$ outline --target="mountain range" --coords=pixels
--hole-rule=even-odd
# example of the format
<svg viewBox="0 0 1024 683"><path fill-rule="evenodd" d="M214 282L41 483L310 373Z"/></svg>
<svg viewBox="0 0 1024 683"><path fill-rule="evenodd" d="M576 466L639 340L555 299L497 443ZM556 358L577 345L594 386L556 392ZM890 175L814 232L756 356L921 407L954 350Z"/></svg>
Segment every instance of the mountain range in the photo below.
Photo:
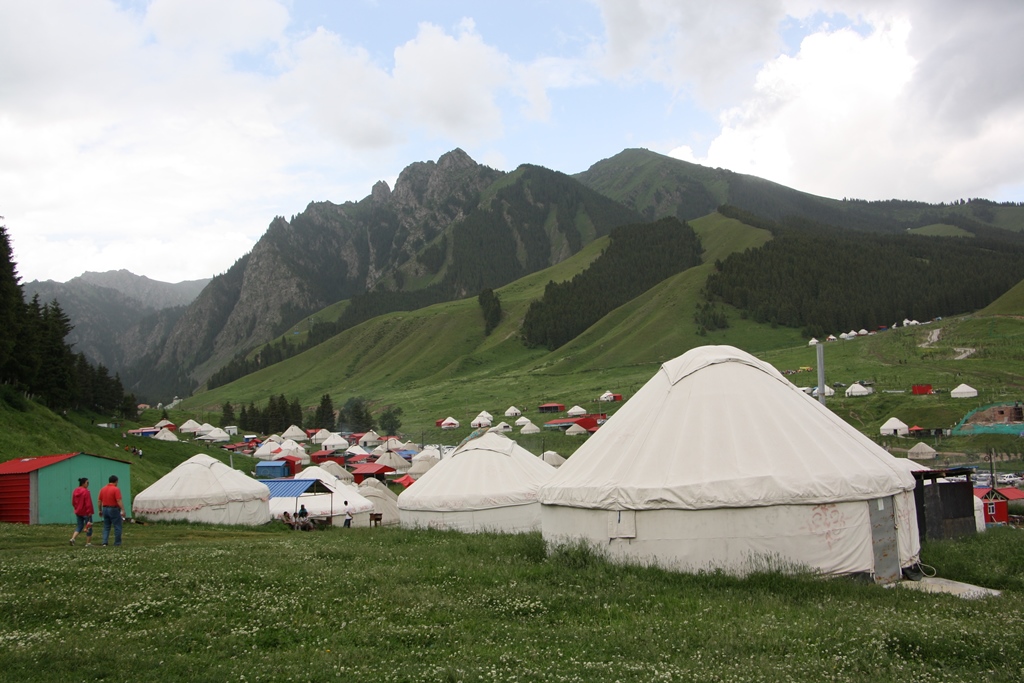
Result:
<svg viewBox="0 0 1024 683"><path fill-rule="evenodd" d="M226 272L209 280L175 285L182 299L158 298L158 289L133 285L129 272L84 275L58 288L56 283L28 283L25 294L59 299L76 326L75 349L121 373L127 388L153 400L188 394L222 366L282 334L326 307L352 301L345 325L352 326L374 315L476 296L483 289L500 287L569 259L619 225L671 216L687 221L715 213L724 204L770 221L803 221L853 232L958 235L1024 245L1024 207L976 199L937 204L897 200L881 202L817 197L755 177L692 164L640 149L628 149L573 177L530 164L507 173L478 164L459 148L434 161L413 163L401 172L393 189L381 181L359 202L314 202L292 218L275 217L260 240ZM703 234L705 245L718 237ZM152 299L138 296L153 289Z"/></svg>

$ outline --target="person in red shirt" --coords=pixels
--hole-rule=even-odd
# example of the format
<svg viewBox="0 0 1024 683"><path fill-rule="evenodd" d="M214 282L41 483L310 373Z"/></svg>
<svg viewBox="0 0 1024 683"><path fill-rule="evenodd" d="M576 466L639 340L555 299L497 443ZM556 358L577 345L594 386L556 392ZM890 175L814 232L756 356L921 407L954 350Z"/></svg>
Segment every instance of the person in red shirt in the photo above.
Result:
<svg viewBox="0 0 1024 683"><path fill-rule="evenodd" d="M76 516L76 528L70 539L70 545L75 545L76 537L85 529L87 538L86 547L91 547L91 537L93 532L92 521L94 510L88 478L82 477L79 481L79 486L73 491L72 498L73 511Z"/></svg>
<svg viewBox="0 0 1024 683"><path fill-rule="evenodd" d="M101 489L98 496L103 523L102 545L107 547L111 528L113 525L115 538L114 545L120 547L122 538L122 521L124 517L124 508L121 493L117 485L118 479L117 475L110 475L108 484Z"/></svg>

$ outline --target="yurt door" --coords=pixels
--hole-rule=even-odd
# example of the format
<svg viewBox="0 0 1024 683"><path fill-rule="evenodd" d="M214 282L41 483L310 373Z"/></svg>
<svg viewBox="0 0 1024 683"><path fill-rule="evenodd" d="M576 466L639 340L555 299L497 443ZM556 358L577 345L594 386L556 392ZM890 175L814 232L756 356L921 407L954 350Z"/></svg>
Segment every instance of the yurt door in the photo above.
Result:
<svg viewBox="0 0 1024 683"><path fill-rule="evenodd" d="M872 531L872 543L874 558L874 578L876 583L883 584L893 583L901 578L901 572L897 532L894 507L894 500L891 496L868 501L869 515Z"/></svg>

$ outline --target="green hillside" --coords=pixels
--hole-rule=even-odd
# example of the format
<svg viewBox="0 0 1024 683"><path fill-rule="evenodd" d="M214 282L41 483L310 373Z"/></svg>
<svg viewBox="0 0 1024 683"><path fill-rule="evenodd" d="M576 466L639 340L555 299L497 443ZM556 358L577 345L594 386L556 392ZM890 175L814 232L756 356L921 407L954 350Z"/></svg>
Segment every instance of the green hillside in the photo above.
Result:
<svg viewBox="0 0 1024 683"><path fill-rule="evenodd" d="M997 315L1024 316L1024 280L1012 288L1002 296L981 311L979 315Z"/></svg>
<svg viewBox="0 0 1024 683"><path fill-rule="evenodd" d="M58 415L32 402L28 402L26 411L14 410L0 400L0 462L22 457L82 452L131 462L131 490L134 494L149 486L175 466L197 453L205 453L228 463L231 456L221 449L203 444L179 442L163 442L143 437L121 436L129 429L156 422L160 419L158 411L150 411L140 417L138 422L126 422L115 428L95 426L101 420L78 414ZM251 470L255 461L244 456L233 456L236 469ZM125 446L140 448L144 455L140 458L125 450Z"/></svg>

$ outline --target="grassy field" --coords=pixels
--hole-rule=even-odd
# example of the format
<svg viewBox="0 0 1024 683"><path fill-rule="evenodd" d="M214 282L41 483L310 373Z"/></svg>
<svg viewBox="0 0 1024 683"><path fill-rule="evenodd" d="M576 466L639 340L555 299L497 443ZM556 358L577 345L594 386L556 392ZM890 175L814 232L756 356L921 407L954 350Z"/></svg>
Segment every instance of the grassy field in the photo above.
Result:
<svg viewBox="0 0 1024 683"><path fill-rule="evenodd" d="M295 533L276 523L259 530L178 525L128 526L122 549L66 547L68 528L0 525L0 679L15 681L145 680L150 681L568 681L1020 681L1024 674L1024 531L998 528L974 539L926 545L924 558L944 576L1004 590L1003 597L975 601L835 579L765 573L739 579L719 574L683 575L650 568L613 566L585 547L561 547L548 554L539 535L497 536L377 528Z"/></svg>

